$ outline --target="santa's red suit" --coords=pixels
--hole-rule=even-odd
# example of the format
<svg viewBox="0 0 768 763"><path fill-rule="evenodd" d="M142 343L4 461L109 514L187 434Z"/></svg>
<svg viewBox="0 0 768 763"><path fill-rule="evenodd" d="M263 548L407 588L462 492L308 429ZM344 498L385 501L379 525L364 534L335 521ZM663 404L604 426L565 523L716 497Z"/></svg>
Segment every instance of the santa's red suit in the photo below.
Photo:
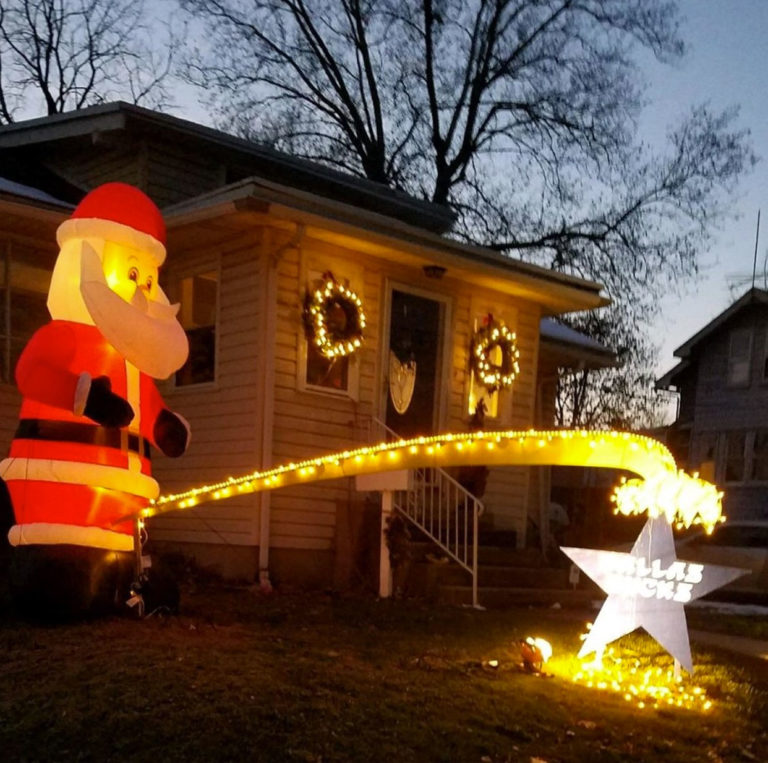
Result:
<svg viewBox="0 0 768 763"><path fill-rule="evenodd" d="M17 522L8 535L12 545L64 543L124 551L133 549L133 529L131 521L114 527L115 519L137 513L158 495L158 485L150 475L149 445L156 445L154 428L165 406L151 378L129 365L94 327L67 321L53 321L35 334L23 352L16 370L17 385L23 396L19 426L8 457L0 466L0 474L8 485ZM92 419L72 411L78 387L85 373L92 379L108 377L112 392L128 401L136 415L128 428L98 426Z"/></svg>
<svg viewBox="0 0 768 763"><path fill-rule="evenodd" d="M138 515L159 492L150 472L150 445L173 457L182 454L189 438L185 420L166 408L150 375L163 379L182 365L188 352L185 335L155 278L165 255L165 229L159 210L139 189L113 182L90 192L56 233L61 249L54 269L48 303L53 320L36 332L23 352L16 369L16 381L23 398L18 427L7 459L0 463L0 476L8 489L15 522L7 536L16 556L12 557L11 591L32 604L46 598L45 607L54 608L73 591L78 595L58 609L67 612L88 609L99 593L113 598L116 582L130 567L134 542L134 522L117 520ZM129 272L132 294L122 298L114 283ZM107 253L125 264L106 275ZM124 570L105 582L105 570L118 567Z"/></svg>

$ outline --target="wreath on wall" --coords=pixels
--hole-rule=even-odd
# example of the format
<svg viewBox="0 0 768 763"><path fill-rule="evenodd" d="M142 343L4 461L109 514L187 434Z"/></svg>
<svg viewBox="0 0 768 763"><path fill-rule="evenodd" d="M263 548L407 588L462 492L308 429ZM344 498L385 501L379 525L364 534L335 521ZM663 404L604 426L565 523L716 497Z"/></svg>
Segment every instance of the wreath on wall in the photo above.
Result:
<svg viewBox="0 0 768 763"><path fill-rule="evenodd" d="M307 290L304 301L303 320L307 338L324 357L331 360L350 355L360 347L364 338L363 330L366 324L365 316L360 299L355 292L337 281L329 271L322 276L322 284L315 290Z"/></svg>
<svg viewBox="0 0 768 763"><path fill-rule="evenodd" d="M503 322L494 320L493 315L489 314L483 319L483 324L473 335L470 357L471 368L490 393L509 388L519 372L519 352L516 342L516 334L507 327ZM492 360L496 347L501 350L501 364L495 364Z"/></svg>

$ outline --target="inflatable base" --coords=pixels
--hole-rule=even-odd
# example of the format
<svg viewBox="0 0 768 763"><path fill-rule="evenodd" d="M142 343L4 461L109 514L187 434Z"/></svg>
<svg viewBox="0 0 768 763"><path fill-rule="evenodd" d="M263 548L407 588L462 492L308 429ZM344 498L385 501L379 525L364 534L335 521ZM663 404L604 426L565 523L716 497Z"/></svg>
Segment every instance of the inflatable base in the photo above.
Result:
<svg viewBox="0 0 768 763"><path fill-rule="evenodd" d="M125 611L135 573L133 554L72 545L29 546L12 547L10 556L9 585L11 599L18 613L27 618L47 620L58 620Z"/></svg>

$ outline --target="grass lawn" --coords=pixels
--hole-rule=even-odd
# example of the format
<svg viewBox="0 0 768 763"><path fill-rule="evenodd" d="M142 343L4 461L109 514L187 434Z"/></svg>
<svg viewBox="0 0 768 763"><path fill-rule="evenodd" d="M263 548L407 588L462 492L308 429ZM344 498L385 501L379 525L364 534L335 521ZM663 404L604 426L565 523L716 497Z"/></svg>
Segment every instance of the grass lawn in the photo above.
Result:
<svg viewBox="0 0 768 763"><path fill-rule="evenodd" d="M0 681L0 755L3 761L86 760L429 761L708 761L768 760L767 708L768 665L747 664L738 657L694 649L696 679L715 704L710 711L638 709L617 694L576 685L568 677L584 623L565 611L539 610L477 611L404 602L293 593L264 596L248 591L213 587L184 592L181 616L137 621L116 618L47 627L20 623L7 612L0 613L0 649L4 658ZM550 639L556 652L544 677L521 671L516 641L530 633ZM643 660L668 661L647 638L635 636L621 640Z"/></svg>

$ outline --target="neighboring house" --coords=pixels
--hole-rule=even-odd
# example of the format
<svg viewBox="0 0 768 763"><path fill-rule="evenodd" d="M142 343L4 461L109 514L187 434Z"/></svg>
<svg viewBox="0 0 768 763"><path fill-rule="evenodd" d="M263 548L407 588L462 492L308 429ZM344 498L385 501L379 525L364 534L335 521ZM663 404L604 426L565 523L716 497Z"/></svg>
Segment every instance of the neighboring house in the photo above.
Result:
<svg viewBox="0 0 768 763"><path fill-rule="evenodd" d="M194 435L187 455L174 461L157 456L152 467L165 493L382 439L383 424L403 435L467 430L470 415L482 392L469 369L469 345L474 332L489 312L517 332L521 372L511 388L490 397L486 428L527 429L538 424L552 425L549 384L557 367L609 360L605 350L552 329L540 344L541 318L605 305L599 284L560 274L444 237L453 220L448 210L181 119L120 103L0 127L0 173L12 180L0 187L0 246L4 259L4 350L0 396L0 446L10 441L19 399L12 385L12 364L32 330L44 321L47 278L56 256L55 229L85 192L106 181L119 180L137 185L160 204L168 227L168 259L160 274L165 290L182 305L180 316L191 340L191 361L161 389L169 404L189 419ZM364 500L350 479L245 496L152 520L149 530L153 542L182 550L227 572L253 578L259 569L280 581L328 583L333 569L342 519ZM329 366L307 343L301 317L304 294L328 271L360 295L368 319L365 343L352 357ZM549 495L529 468L492 468L483 500L496 528L514 532L519 546L524 543L529 515L538 516ZM388 382L390 349L411 352L418 366L413 404L401 415L391 405Z"/></svg>
<svg viewBox="0 0 768 763"><path fill-rule="evenodd" d="M753 287L677 349L674 354L682 360L656 382L657 388L676 392L679 396L677 418L668 431L667 442L681 466L717 483L725 491L724 514L735 519L768 519L768 291Z"/></svg>

